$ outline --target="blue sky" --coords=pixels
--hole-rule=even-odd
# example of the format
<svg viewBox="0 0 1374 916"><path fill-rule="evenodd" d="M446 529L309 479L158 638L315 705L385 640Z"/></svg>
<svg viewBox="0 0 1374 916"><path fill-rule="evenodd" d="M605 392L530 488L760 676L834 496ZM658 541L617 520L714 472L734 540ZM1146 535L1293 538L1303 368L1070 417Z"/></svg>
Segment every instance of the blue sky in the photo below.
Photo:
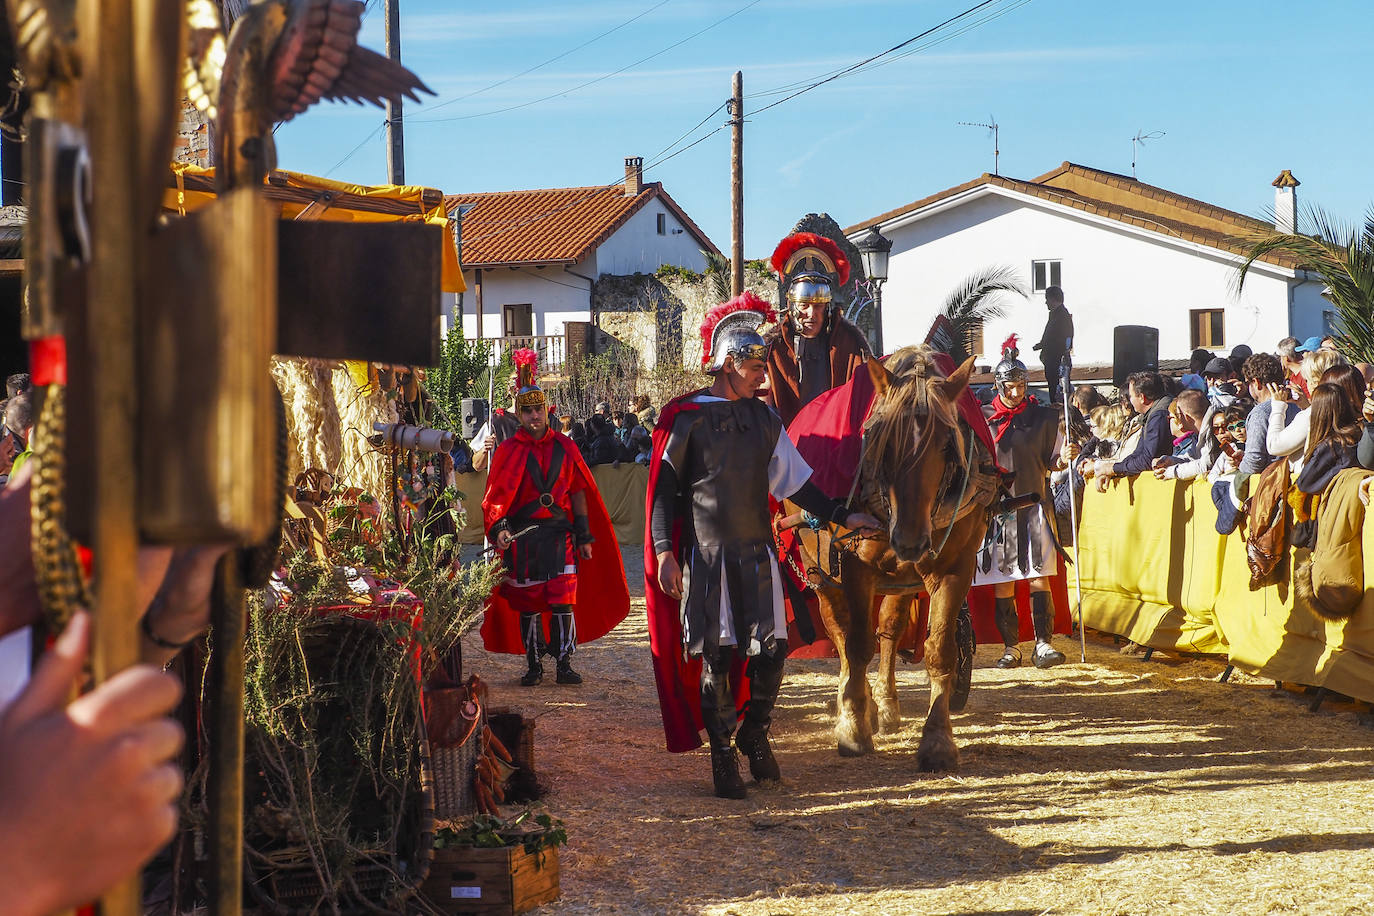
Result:
<svg viewBox="0 0 1374 916"><path fill-rule="evenodd" d="M998 0L984 10L991 20L885 66L829 83L767 111L758 110L783 96L766 92L847 67L961 12L977 0L594 0L588 3L401 0L403 59L439 96L405 109L406 181L457 192L596 185L620 180L624 157L681 149L723 123L732 73L743 70L746 114L758 111L745 127L745 253L761 259L805 212L827 211L845 226L975 177L993 167L989 132L957 123L995 118L1001 127L1001 174L1030 179L1067 160L1129 175L1136 132L1165 131L1138 151L1139 179L1257 217L1273 204L1272 179L1287 167L1301 180L1300 200L1355 221L1374 200L1369 154L1374 139L1364 90L1374 25L1366 0L1290 3L1232 0ZM386 172L381 110L328 103L282 127L277 134L280 167L361 183L384 184ZM721 130L650 171L723 251L729 248L729 130ZM383 50L381 0L370 0L362 43ZM568 55L522 77L517 74L570 50Z"/></svg>

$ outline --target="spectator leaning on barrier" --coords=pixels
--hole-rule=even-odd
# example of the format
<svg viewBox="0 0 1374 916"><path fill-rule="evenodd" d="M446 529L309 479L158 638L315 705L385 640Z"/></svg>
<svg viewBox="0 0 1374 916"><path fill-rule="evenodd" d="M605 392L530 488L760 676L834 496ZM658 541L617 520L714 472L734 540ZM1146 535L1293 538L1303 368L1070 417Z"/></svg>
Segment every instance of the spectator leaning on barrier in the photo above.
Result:
<svg viewBox="0 0 1374 916"><path fill-rule="evenodd" d="M1246 361L1243 370L1248 392L1255 402L1255 406L1248 415L1246 433L1246 449L1237 471L1246 475L1257 474L1270 464L1273 458L1267 447L1267 435L1271 410L1278 409L1285 412L1285 423L1291 422L1298 411L1296 405L1283 401L1275 408L1273 398L1274 386L1284 386L1286 381L1282 365L1276 356L1265 353L1251 355Z"/></svg>
<svg viewBox="0 0 1374 916"><path fill-rule="evenodd" d="M1097 476L1131 476L1150 470L1155 459L1172 453L1174 436L1170 433L1169 408L1172 401L1166 396L1164 382L1161 376L1154 372L1136 372L1128 378L1128 393L1132 406L1143 419L1141 438L1134 450L1121 461L1106 460L1097 462Z"/></svg>
<svg viewBox="0 0 1374 916"><path fill-rule="evenodd" d="M1362 438L1360 417L1345 388L1340 384L1325 382L1314 387L1310 412L1311 433L1305 450L1302 470L1294 476L1293 485L1303 496L1294 503L1293 546L1312 549L1316 543L1316 517L1320 496L1338 472L1357 465L1357 442Z"/></svg>
<svg viewBox="0 0 1374 916"><path fill-rule="evenodd" d="M1305 459L1305 448L1308 442L1310 412L1291 384L1286 382L1269 385L1272 399L1286 403L1297 401L1302 408L1293 415L1290 422L1285 410L1272 409L1267 420L1265 447L1272 457L1290 457L1293 473L1300 471ZM1307 350L1302 357L1300 374L1304 383L1304 390L1313 390L1320 382L1324 373L1336 365L1345 363L1343 357L1331 351ZM1358 403L1352 400L1352 409L1358 409Z"/></svg>

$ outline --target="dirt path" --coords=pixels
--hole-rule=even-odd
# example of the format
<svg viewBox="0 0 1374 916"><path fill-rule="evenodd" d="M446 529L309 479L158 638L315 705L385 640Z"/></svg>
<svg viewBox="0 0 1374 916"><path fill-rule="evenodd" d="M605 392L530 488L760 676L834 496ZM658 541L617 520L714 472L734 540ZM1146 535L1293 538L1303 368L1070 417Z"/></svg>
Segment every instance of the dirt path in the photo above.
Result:
<svg viewBox="0 0 1374 916"><path fill-rule="evenodd" d="M664 749L640 598L628 620L610 636L580 649L576 661L587 682L580 688L519 688L522 659L484 654L474 633L464 650L469 669L490 678L494 702L537 715L536 750L541 776L553 786L548 806L567 823L571 843L562 860L562 900L539 911L554 916L589 913L820 914L842 913L1155 914L1369 913L1374 910L1374 732L1358 724L1350 708L1332 707L1311 715L1304 704L1252 678L1217 684L1220 666L1210 662L1122 657L1107 640L1089 641L1088 660L1046 671L992 668L998 650L980 646L969 708L954 719L963 765L954 777L917 773L914 750L927 697L923 667L902 664L897 675L907 721L899 734L878 738L878 754L858 761L838 758L831 735L837 661L789 661L773 732L784 784L735 803L711 796L707 752L671 756ZM625 550L632 586L641 583L636 551Z"/></svg>

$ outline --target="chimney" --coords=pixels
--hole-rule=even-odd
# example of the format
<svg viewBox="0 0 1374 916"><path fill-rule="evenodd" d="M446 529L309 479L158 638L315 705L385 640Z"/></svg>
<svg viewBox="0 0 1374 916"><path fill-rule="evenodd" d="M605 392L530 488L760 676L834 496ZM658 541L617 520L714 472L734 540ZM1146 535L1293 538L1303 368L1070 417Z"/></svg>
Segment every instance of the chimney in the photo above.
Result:
<svg viewBox="0 0 1374 916"><path fill-rule="evenodd" d="M642 172L643 158L637 157L625 157L625 167L624 193L625 197L635 197L643 190Z"/></svg>
<svg viewBox="0 0 1374 916"><path fill-rule="evenodd" d="M1296 189L1300 183L1292 174L1290 170L1284 169L1272 183L1275 190L1275 202L1274 206L1276 229L1279 233L1290 234L1296 233L1297 206Z"/></svg>

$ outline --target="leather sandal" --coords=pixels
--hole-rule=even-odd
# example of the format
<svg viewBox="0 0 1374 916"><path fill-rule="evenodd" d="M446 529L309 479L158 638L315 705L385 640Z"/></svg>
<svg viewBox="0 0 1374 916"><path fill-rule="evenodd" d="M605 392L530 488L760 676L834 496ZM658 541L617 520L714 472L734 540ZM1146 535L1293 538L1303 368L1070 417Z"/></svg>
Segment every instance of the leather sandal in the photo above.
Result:
<svg viewBox="0 0 1374 916"><path fill-rule="evenodd" d="M1022 656L1018 647L1012 646L1007 646L1003 656L996 661L996 667L1003 669L1009 669L1019 667L1022 662Z"/></svg>

